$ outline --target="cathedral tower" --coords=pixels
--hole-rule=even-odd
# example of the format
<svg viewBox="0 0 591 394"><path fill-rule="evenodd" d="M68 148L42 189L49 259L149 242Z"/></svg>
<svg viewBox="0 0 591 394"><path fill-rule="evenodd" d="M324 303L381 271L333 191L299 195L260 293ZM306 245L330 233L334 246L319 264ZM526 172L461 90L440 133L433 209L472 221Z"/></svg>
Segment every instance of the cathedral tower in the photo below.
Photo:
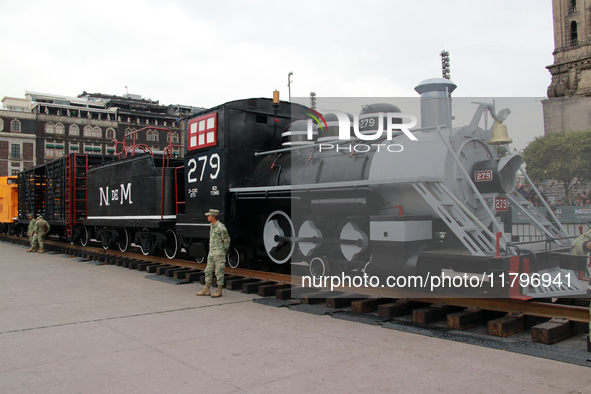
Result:
<svg viewBox="0 0 591 394"><path fill-rule="evenodd" d="M591 129L591 0L552 0L554 32L554 63L547 67L552 76L552 81L547 90L548 99L542 101L544 112L544 123L545 133Z"/></svg>

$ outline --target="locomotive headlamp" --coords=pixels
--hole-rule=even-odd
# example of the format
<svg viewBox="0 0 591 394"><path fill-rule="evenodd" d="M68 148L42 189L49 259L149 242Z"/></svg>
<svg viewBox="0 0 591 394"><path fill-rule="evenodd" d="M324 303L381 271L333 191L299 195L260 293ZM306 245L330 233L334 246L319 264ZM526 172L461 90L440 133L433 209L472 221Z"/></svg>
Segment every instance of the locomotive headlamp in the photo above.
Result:
<svg viewBox="0 0 591 394"><path fill-rule="evenodd" d="M514 142L508 136L507 127L500 121L495 121L492 130L492 137L488 140L487 144L492 145L503 145L508 144Z"/></svg>
<svg viewBox="0 0 591 394"><path fill-rule="evenodd" d="M273 103L275 104L279 104L279 91L275 90L273 93Z"/></svg>

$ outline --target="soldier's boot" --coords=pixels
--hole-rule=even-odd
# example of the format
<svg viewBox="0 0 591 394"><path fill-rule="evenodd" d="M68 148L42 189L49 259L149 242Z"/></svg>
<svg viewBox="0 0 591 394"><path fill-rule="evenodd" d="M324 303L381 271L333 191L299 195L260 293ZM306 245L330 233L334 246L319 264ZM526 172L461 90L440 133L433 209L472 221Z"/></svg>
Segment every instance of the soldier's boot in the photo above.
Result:
<svg viewBox="0 0 591 394"><path fill-rule="evenodd" d="M210 291L210 283L206 283L204 289L201 291L196 293L197 296L208 296L211 294Z"/></svg>
<svg viewBox="0 0 591 394"><path fill-rule="evenodd" d="M44 249L42 246L38 251L38 253L45 253Z"/></svg>
<svg viewBox="0 0 591 394"><path fill-rule="evenodd" d="M32 247L25 252L35 252L38 250L34 247Z"/></svg>
<svg viewBox="0 0 591 394"><path fill-rule="evenodd" d="M213 298L217 298L222 296L222 289L223 285L218 284L218 287L216 292L212 295L210 296Z"/></svg>

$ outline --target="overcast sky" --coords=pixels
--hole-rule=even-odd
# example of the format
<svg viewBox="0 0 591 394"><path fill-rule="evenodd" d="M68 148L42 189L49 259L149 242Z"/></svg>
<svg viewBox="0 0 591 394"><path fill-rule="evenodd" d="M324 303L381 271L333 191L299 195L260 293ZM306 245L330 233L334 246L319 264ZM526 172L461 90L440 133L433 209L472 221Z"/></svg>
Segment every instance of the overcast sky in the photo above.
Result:
<svg viewBox="0 0 591 394"><path fill-rule="evenodd" d="M519 97L544 98L551 79L546 66L553 63L553 34L551 0L489 0L290 1L103 0L99 1L71 0L0 0L2 50L0 96L23 97L25 90L71 96L86 92L122 95L125 91L165 103L209 107L239 98L271 96L274 89L280 90L282 99L288 99L287 74L293 70L291 96L306 96L313 90L320 97L417 97L413 89L421 80L441 76L440 51L444 49L450 52L451 80L458 85L454 97ZM543 134L539 124L526 132L532 136Z"/></svg>

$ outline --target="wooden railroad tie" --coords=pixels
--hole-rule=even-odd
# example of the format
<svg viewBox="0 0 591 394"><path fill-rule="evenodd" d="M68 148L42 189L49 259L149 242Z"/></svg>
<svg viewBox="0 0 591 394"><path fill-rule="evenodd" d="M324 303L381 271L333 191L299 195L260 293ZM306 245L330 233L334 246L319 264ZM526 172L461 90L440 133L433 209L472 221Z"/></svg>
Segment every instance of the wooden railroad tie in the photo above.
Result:
<svg viewBox="0 0 591 394"><path fill-rule="evenodd" d="M351 302L352 311L355 313L366 313L371 312L377 310L378 306L383 304L392 303L394 300L390 298L369 298L361 300Z"/></svg>
<svg viewBox="0 0 591 394"><path fill-rule="evenodd" d="M367 298L367 296L359 294L351 293L347 293L339 295L332 297L326 298L326 307L331 308L342 308L351 306L352 302Z"/></svg>
<svg viewBox="0 0 591 394"><path fill-rule="evenodd" d="M579 322L575 322L565 319L552 319L549 321L532 327L532 341L545 344L552 344L571 337L587 330L588 328L587 324Z"/></svg>
<svg viewBox="0 0 591 394"><path fill-rule="evenodd" d="M273 283L275 284L270 284L262 285L258 287L258 295L261 296L271 296L275 295L277 290L284 289L290 289L291 285L283 283Z"/></svg>

